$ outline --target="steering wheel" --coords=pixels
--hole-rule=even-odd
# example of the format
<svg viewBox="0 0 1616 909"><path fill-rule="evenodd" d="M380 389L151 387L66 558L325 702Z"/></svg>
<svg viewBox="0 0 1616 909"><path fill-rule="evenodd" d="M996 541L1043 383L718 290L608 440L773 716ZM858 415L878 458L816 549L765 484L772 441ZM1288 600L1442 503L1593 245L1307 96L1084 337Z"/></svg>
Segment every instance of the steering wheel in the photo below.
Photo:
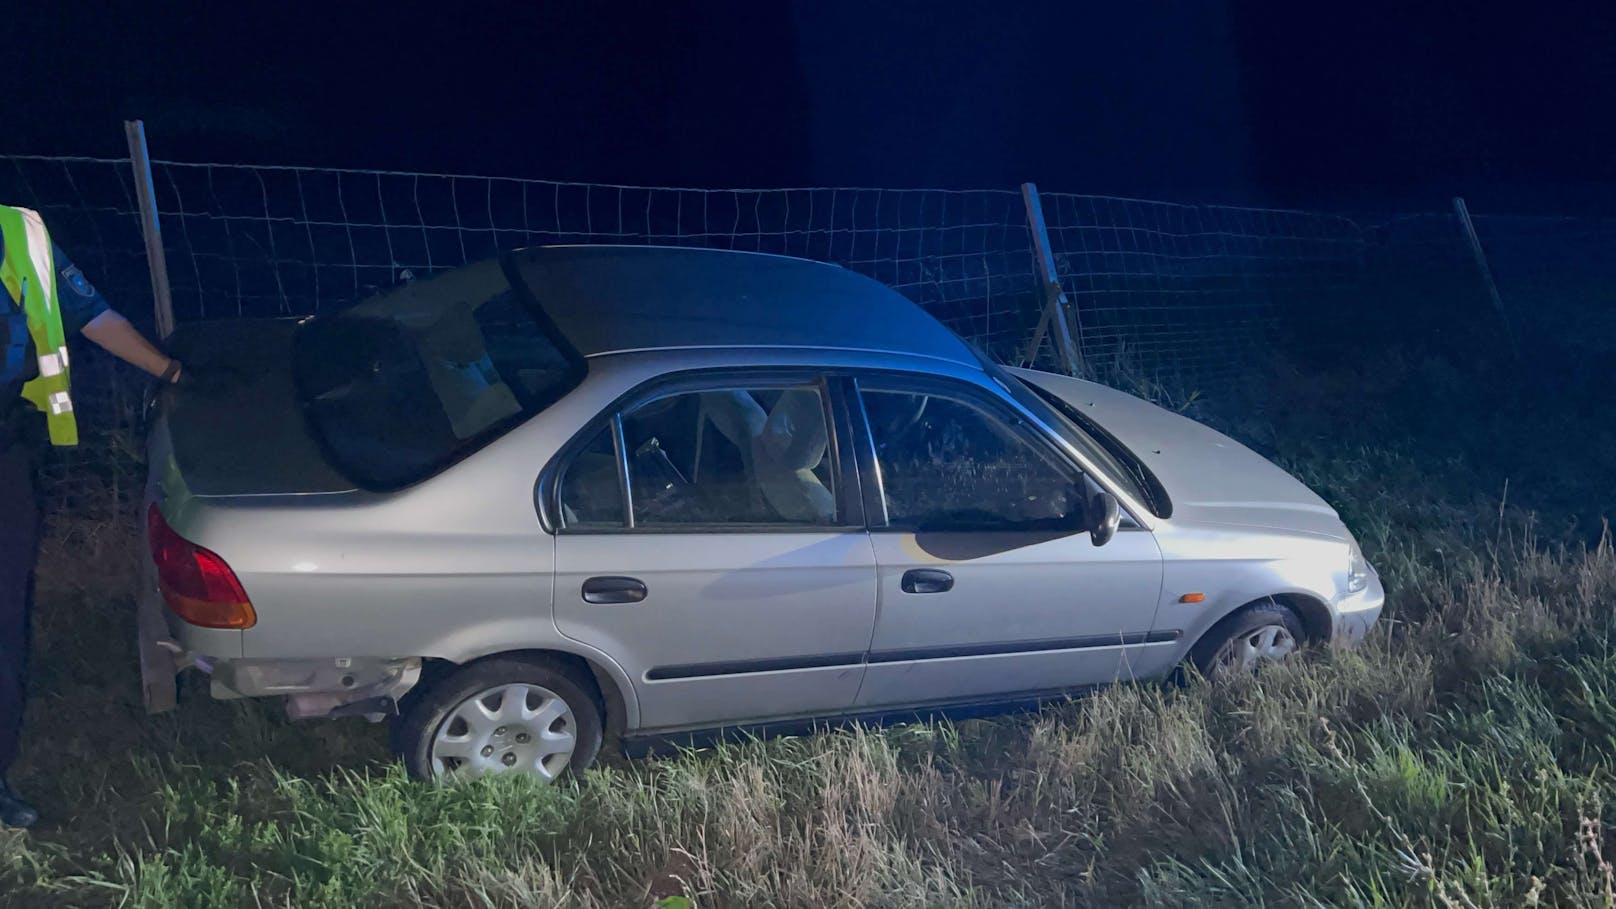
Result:
<svg viewBox="0 0 1616 909"><path fill-rule="evenodd" d="M922 418L929 402L929 396L922 395L914 399L918 402L887 418L882 425L882 437L888 441L901 437L911 430Z"/></svg>

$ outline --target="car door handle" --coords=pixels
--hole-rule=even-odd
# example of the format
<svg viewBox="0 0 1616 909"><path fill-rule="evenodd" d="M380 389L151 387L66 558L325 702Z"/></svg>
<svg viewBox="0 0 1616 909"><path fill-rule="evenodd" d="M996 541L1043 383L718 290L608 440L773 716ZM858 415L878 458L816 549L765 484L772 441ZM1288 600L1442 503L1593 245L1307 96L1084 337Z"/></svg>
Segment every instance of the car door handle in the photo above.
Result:
<svg viewBox="0 0 1616 909"><path fill-rule="evenodd" d="M903 574L900 585L901 590L906 593L943 593L952 589L955 580L949 572L936 569L911 569Z"/></svg>
<svg viewBox="0 0 1616 909"><path fill-rule="evenodd" d="M593 604L614 604L637 603L646 599L648 592L646 585L636 578L617 576L602 576L590 578L584 581L582 587L582 596L585 602Z"/></svg>

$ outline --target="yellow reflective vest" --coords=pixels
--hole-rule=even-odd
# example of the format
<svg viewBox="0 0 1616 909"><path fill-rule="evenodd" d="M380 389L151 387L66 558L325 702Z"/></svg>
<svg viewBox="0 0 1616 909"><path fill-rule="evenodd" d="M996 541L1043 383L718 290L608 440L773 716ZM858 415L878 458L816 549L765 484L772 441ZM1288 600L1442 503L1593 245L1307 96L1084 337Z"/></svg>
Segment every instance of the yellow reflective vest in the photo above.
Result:
<svg viewBox="0 0 1616 909"><path fill-rule="evenodd" d="M48 233L40 216L32 210L0 205L0 229L4 236L4 261L0 268L0 277L13 305L21 308L37 356L38 376L23 386L21 395L46 415L51 443L57 446L73 446L79 441L70 388L70 373L68 352L57 292L53 249Z"/></svg>

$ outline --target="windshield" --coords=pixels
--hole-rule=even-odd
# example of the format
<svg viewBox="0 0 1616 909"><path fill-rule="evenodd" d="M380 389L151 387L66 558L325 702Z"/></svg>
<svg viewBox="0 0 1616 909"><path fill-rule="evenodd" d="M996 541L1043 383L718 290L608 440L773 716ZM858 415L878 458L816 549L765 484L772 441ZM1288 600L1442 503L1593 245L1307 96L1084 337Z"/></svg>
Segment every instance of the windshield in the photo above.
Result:
<svg viewBox="0 0 1616 909"><path fill-rule="evenodd" d="M1109 477L1121 485L1124 491L1159 517L1168 517L1170 511L1165 492L1133 454L1117 440L1058 396L1034 383L1024 381L1002 369L994 368L989 372L1016 400L1036 413L1046 415L1063 436Z"/></svg>
<svg viewBox="0 0 1616 909"><path fill-rule="evenodd" d="M520 287L513 287L499 261L486 261L393 289L336 315L315 317L302 322L294 339L293 362L300 401L314 433L334 466L362 488L396 489L423 479L471 453L559 399L581 381L585 365L557 336Z"/></svg>

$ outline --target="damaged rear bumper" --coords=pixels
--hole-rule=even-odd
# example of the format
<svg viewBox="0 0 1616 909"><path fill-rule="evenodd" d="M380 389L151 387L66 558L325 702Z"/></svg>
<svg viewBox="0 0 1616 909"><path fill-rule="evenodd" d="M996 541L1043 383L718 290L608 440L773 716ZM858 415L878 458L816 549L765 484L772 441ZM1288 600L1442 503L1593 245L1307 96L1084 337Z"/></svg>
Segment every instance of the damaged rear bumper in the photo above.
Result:
<svg viewBox="0 0 1616 909"><path fill-rule="evenodd" d="M419 681L422 665L421 659L342 656L319 659L254 659L188 650L169 627L170 618L158 597L142 596L137 615L143 696L148 713L163 713L176 707L177 695L176 675L188 669L197 669L210 676L210 693L217 699L286 696L288 713L294 719L362 715L374 721L396 712L396 702Z"/></svg>
<svg viewBox="0 0 1616 909"><path fill-rule="evenodd" d="M294 719L321 718L348 715L363 715L374 720L397 712L395 703L419 681L422 663L419 658L393 659L348 657L292 660L238 659L219 662L211 674L211 695L217 699L286 696L288 713Z"/></svg>

